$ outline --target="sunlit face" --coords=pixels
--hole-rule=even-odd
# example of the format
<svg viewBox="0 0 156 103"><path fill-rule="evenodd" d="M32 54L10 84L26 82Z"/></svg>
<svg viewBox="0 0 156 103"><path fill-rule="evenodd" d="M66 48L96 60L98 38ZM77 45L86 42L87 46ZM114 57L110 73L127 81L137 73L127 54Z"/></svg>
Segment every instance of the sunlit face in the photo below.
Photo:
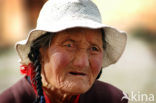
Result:
<svg viewBox="0 0 156 103"><path fill-rule="evenodd" d="M68 93L77 94L83 93L85 92L91 87L95 80L102 66L103 54L103 49L102 36L100 30L81 28L72 28L74 29L70 29L62 31L56 34L56 35L52 41L51 45L46 51L44 50L39 50L41 51L42 61L42 75L44 75L47 80L53 87L66 92Z"/></svg>

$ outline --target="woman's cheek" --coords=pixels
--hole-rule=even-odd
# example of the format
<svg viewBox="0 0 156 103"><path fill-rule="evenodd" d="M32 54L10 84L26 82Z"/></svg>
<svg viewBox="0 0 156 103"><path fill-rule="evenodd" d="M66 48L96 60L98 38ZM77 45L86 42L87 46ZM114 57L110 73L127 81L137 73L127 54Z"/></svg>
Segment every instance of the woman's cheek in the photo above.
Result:
<svg viewBox="0 0 156 103"><path fill-rule="evenodd" d="M102 55L98 55L100 56L93 57L92 56L90 60L91 68L92 72L95 77L97 76L100 71L102 67L103 58Z"/></svg>
<svg viewBox="0 0 156 103"><path fill-rule="evenodd" d="M55 52L57 53L53 53L53 55L51 57L50 62L52 65L54 70L57 70L60 69L58 70L62 69L66 68L66 66L70 63L71 59L72 56L68 53L62 52ZM58 71L58 72L59 72L60 71Z"/></svg>

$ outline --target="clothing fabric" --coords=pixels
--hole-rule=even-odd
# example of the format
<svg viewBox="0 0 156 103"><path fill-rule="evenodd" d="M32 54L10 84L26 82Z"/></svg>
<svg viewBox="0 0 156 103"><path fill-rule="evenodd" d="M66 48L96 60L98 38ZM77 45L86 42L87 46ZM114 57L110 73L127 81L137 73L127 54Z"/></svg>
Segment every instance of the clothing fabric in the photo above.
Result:
<svg viewBox="0 0 156 103"><path fill-rule="evenodd" d="M96 80L92 87L85 93L80 95L78 103L128 103L128 101L129 100L125 99L122 100L123 95L124 96L122 91L115 87L107 83ZM28 78L24 77L14 85L8 89L6 90L1 94L0 95L0 103L33 103L33 102L35 99L35 93L31 85L27 79Z"/></svg>

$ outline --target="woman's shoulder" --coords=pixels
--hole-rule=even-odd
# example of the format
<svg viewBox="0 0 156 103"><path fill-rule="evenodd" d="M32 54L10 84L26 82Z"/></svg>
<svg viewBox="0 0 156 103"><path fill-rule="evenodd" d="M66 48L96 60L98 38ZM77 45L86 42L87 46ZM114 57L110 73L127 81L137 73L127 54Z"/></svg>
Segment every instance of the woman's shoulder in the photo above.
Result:
<svg viewBox="0 0 156 103"><path fill-rule="evenodd" d="M19 80L19 81L9 88L5 90L5 91L0 94L0 103L18 103L16 102L21 103L29 103L33 102L33 101L35 97L35 93L33 91L32 86L31 86L26 78L27 77L23 77L23 78Z"/></svg>
<svg viewBox="0 0 156 103"><path fill-rule="evenodd" d="M128 101L127 99L123 99L124 96L123 91L122 91L116 87L112 85L111 84L96 80L92 87L84 94L83 93L80 97L80 102L78 103L127 103Z"/></svg>
<svg viewBox="0 0 156 103"><path fill-rule="evenodd" d="M108 83L97 80L96 80L92 88L91 87L92 91L93 91L99 94L106 94L107 92L107 95L118 96L123 96L123 91L116 87Z"/></svg>

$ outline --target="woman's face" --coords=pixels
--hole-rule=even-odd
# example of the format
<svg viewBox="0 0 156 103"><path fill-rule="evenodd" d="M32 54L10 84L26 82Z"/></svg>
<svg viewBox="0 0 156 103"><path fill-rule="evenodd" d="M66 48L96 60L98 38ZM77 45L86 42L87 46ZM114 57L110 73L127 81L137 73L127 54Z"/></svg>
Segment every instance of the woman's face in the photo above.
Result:
<svg viewBox="0 0 156 103"><path fill-rule="evenodd" d="M91 87L95 80L102 66L103 54L103 45L101 32L100 30L81 28L72 28L74 29L70 29L62 31L56 34L56 35L52 41L51 46L46 50L42 49L40 50L42 58L42 75L44 75L44 77L53 87L66 92L68 93L77 94L83 93L85 92Z"/></svg>

